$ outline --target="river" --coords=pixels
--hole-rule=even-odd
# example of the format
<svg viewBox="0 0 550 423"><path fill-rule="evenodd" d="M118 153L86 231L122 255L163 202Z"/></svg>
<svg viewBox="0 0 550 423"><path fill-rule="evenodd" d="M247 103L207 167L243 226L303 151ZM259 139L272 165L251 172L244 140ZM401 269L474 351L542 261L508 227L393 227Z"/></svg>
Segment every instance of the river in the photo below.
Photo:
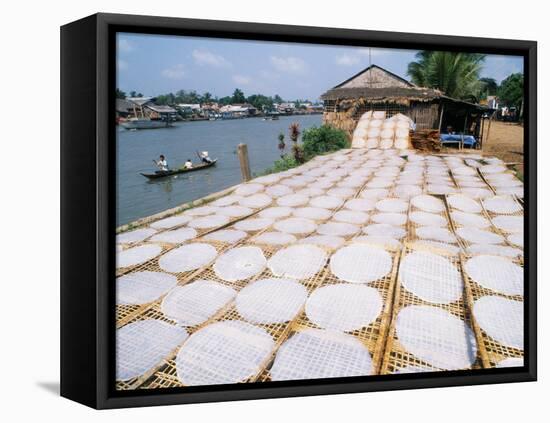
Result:
<svg viewBox="0 0 550 423"><path fill-rule="evenodd" d="M260 118L210 121L178 122L171 128L131 131L117 127L117 225L122 225L143 217L151 215L224 189L241 182L241 174L236 148L239 143L247 143L251 169L253 174L257 174L272 166L273 162L279 158L278 141L277 137L280 132L284 133L288 152L291 144L288 135L288 127L293 122L298 122L302 131L310 127L321 125L322 115L284 116L274 121L265 121ZM187 174L181 174L155 181L149 181L139 173L150 173L154 171L152 160L164 153L170 167L180 167L188 158L197 164L198 158L195 151L209 151L210 157L219 159L216 166Z"/></svg>

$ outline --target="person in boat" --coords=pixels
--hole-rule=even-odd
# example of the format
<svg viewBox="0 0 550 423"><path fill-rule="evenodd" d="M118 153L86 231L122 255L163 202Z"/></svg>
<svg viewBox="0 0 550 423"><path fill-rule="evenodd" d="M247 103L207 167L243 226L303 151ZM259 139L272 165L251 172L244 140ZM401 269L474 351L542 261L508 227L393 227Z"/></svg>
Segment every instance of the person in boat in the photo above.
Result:
<svg viewBox="0 0 550 423"><path fill-rule="evenodd" d="M207 151L204 151L200 154L202 162L205 163L209 164L212 163L212 160L209 156Z"/></svg>
<svg viewBox="0 0 550 423"><path fill-rule="evenodd" d="M164 155L161 154L158 161L157 160L156 164L160 171L168 171L168 165Z"/></svg>
<svg viewBox="0 0 550 423"><path fill-rule="evenodd" d="M190 159L186 159L188 160L184 163L184 167L187 169L191 169L193 166L193 165Z"/></svg>

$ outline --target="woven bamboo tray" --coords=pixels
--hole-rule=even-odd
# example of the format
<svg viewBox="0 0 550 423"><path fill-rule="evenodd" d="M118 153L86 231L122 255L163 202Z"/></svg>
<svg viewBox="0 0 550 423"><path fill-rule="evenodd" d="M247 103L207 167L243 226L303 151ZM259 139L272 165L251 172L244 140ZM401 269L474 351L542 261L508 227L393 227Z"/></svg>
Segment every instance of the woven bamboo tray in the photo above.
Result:
<svg viewBox="0 0 550 423"><path fill-rule="evenodd" d="M405 349L400 343L396 335L396 323L398 314L403 308L413 305L424 305L442 309L459 318L471 327L473 323L471 317L470 311L466 303L464 293L460 299L449 304L434 304L423 300L418 297L404 288L398 275L395 287L394 294L394 302L391 317L391 321L386 342L384 354L380 371L381 374L392 374L410 366L425 369L425 371L442 371L442 369L437 368L422 360L416 357ZM472 368L482 368L484 359L486 353L478 340L478 356ZM458 255L447 255L446 257L462 274L462 266ZM401 253L401 261L407 254L420 249L412 249L407 244ZM438 255L442 253L439 251L431 251Z"/></svg>

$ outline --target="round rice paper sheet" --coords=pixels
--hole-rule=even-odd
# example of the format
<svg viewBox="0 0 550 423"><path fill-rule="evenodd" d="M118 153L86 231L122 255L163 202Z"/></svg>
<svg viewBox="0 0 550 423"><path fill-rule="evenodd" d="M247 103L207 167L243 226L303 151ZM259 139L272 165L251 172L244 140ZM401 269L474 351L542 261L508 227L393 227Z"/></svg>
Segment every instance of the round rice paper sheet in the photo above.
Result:
<svg viewBox="0 0 550 423"><path fill-rule="evenodd" d="M480 214L468 213L460 211L454 211L450 213L454 222L461 226L475 228L487 228L491 226L491 224L489 220Z"/></svg>
<svg viewBox="0 0 550 423"><path fill-rule="evenodd" d="M418 240L410 244L414 247L426 248L431 250L434 249L442 252L445 254L457 255L460 251L460 248L454 245L448 243L430 240Z"/></svg>
<svg viewBox="0 0 550 423"><path fill-rule="evenodd" d="M404 308L399 312L396 322L396 334L399 342L405 350L431 365L446 370L456 370L470 368L476 360L477 350L477 345L474 333L465 322L446 311L437 307L412 305Z"/></svg>
<svg viewBox="0 0 550 423"><path fill-rule="evenodd" d="M236 229L246 231L256 231L264 229L270 226L274 223L274 219L258 217L256 218L249 218L238 222L233 225Z"/></svg>
<svg viewBox="0 0 550 423"><path fill-rule="evenodd" d="M272 324L283 323L291 320L299 313L307 298L308 293L305 287L298 282L286 279L262 279L247 286L240 291L235 301L237 310L242 317L250 323L261 324Z"/></svg>
<svg viewBox="0 0 550 423"><path fill-rule="evenodd" d="M337 249L345 243L345 238L339 236L329 235L313 235L303 239L299 241L300 243L311 244L330 249Z"/></svg>
<svg viewBox="0 0 550 423"><path fill-rule="evenodd" d="M197 386L238 383L243 382L259 373L263 364L269 357L275 345L273 339L264 329L245 322L237 321L224 321L211 324L194 333L180 349L175 360L178 378L184 386Z"/></svg>
<svg viewBox="0 0 550 423"><path fill-rule="evenodd" d="M269 195L262 193L258 194L255 194L244 198L240 200L239 204L246 207L257 208L261 208L265 207L271 203L273 199Z"/></svg>
<svg viewBox="0 0 550 423"><path fill-rule="evenodd" d="M463 283L461 275L455 266L446 258L429 252L415 251L405 256L399 267L400 278L403 286L409 291L421 299L428 302L438 304L447 304L458 300L461 298L463 290Z"/></svg>
<svg viewBox="0 0 550 423"><path fill-rule="evenodd" d="M254 183L258 183L266 185L272 184L278 182L281 178L281 176L277 174L269 174L271 175L267 175L259 177L254 179Z"/></svg>
<svg viewBox="0 0 550 423"><path fill-rule="evenodd" d="M429 226L424 226L416 228L415 233L418 238L431 240L443 242L448 243L456 243L456 238L451 231L445 228Z"/></svg>
<svg viewBox="0 0 550 423"><path fill-rule="evenodd" d="M293 208L289 207L275 206L274 207L270 207L261 211L260 211L258 215L263 218L276 219L287 217L291 215L293 211Z"/></svg>
<svg viewBox="0 0 550 423"><path fill-rule="evenodd" d="M253 213L254 211L249 207L245 207L242 205L238 206L230 206L220 207L217 214L222 216L235 217L241 217L246 216Z"/></svg>
<svg viewBox="0 0 550 423"><path fill-rule="evenodd" d="M344 210L340 210L334 214L333 219L337 221L345 223L358 224L365 224L369 219L369 214L359 211Z"/></svg>
<svg viewBox="0 0 550 423"><path fill-rule="evenodd" d="M226 229L224 230L219 230L208 234L203 237L204 240L221 242L226 243L235 243L247 237L249 235L245 231L241 231L232 229Z"/></svg>
<svg viewBox="0 0 550 423"><path fill-rule="evenodd" d="M412 222L420 226L430 226L443 227L447 226L447 221L442 215L427 212L419 211L411 212L409 217Z"/></svg>
<svg viewBox="0 0 550 423"><path fill-rule="evenodd" d="M297 238L292 234L274 231L269 232L265 232L255 237L253 241L258 244L275 245L287 245L296 242Z"/></svg>
<svg viewBox="0 0 550 423"><path fill-rule="evenodd" d="M178 244L194 238L198 235L196 229L184 227L185 228L181 228L162 232L151 237L150 241L155 242L160 242L174 244Z"/></svg>
<svg viewBox="0 0 550 423"><path fill-rule="evenodd" d="M213 266L213 269L216 275L225 281L234 282L248 279L261 273L266 268L266 259L261 249L254 246L246 246L231 249L218 257Z"/></svg>
<svg viewBox="0 0 550 423"><path fill-rule="evenodd" d="M465 240L470 243L477 244L500 244L504 242L504 238L500 235L486 230L470 227L464 227L456 229L456 234L461 238Z"/></svg>
<svg viewBox="0 0 550 423"><path fill-rule="evenodd" d="M460 211L468 213L481 213L482 209L481 205L473 199L467 196L460 194L455 194L447 197L447 201L451 207Z"/></svg>
<svg viewBox="0 0 550 423"><path fill-rule="evenodd" d="M455 175L477 175L477 174L476 170L471 167L467 166L458 166L460 167L455 167L451 170L454 176Z"/></svg>
<svg viewBox="0 0 550 423"><path fill-rule="evenodd" d="M127 232L124 232L116 235L116 244L124 244L140 242L153 235L157 232L155 229L147 228L139 229Z"/></svg>
<svg viewBox="0 0 550 423"><path fill-rule="evenodd" d="M463 194L470 197L474 199L483 199L494 196L493 195L493 193L490 189L486 188L475 188L463 187L461 190L462 194Z"/></svg>
<svg viewBox="0 0 550 423"><path fill-rule="evenodd" d="M276 203L280 206L294 207L301 206L302 206L308 203L309 199L307 196L298 194L289 194L291 195L286 195L278 198Z"/></svg>
<svg viewBox="0 0 550 423"><path fill-rule="evenodd" d="M324 266L327 259L327 255L323 249L315 245L301 244L284 248L276 252L268 261L268 266L274 275L280 277L296 279L306 279L312 277L320 271Z"/></svg>
<svg viewBox="0 0 550 423"><path fill-rule="evenodd" d="M368 350L360 341L352 336L334 331L314 329L308 329L296 333L279 348L270 372L273 381L314 379L323 378L361 376L370 375L373 371L372 359Z"/></svg>
<svg viewBox="0 0 550 423"><path fill-rule="evenodd" d="M142 271L124 275L116 279L116 304L144 304L152 302L156 300L176 285L178 281L175 276L162 272Z"/></svg>
<svg viewBox="0 0 550 423"><path fill-rule="evenodd" d="M241 196L246 196L255 194L264 190L264 185L257 183L246 183L248 184L243 184L236 188L236 189L234 193Z"/></svg>
<svg viewBox="0 0 550 423"><path fill-rule="evenodd" d="M328 222L318 226L317 231L319 234L324 235L345 236L349 236L355 234L360 230L359 226L348 223L338 222Z"/></svg>
<svg viewBox="0 0 550 423"><path fill-rule="evenodd" d="M420 195L412 198L411 201L411 205L423 211L437 213L443 212L445 209L445 204L439 199L433 196L429 195Z"/></svg>
<svg viewBox="0 0 550 423"><path fill-rule="evenodd" d="M379 213L372 215L371 219L373 223L387 224L401 226L405 224L407 220L407 215L403 213Z"/></svg>
<svg viewBox="0 0 550 423"><path fill-rule="evenodd" d="M470 258L465 265L465 270L472 280L484 287L503 294L510 295L523 295L524 287L523 268L520 266L505 258L493 255L480 255Z"/></svg>
<svg viewBox="0 0 550 423"><path fill-rule="evenodd" d="M392 259L390 254L380 247L357 243L341 248L333 254L330 260L330 270L336 277L347 282L356 283L366 283L377 280L384 277L389 274L392 268Z"/></svg>
<svg viewBox="0 0 550 423"><path fill-rule="evenodd" d="M408 148L409 144L409 142L408 138L404 137L400 137L402 138L396 138L394 144L394 148L402 150Z"/></svg>
<svg viewBox="0 0 550 423"><path fill-rule="evenodd" d="M523 302L490 295L491 296L484 296L475 301L473 308L473 314L480 327L487 335L503 345L507 347L515 348L523 350L524 330L524 321L523 317L524 313Z"/></svg>
<svg viewBox="0 0 550 423"><path fill-rule="evenodd" d="M514 245L518 246L522 248L524 247L524 234L522 233L515 233L517 234L512 234L507 236L507 240Z"/></svg>
<svg viewBox="0 0 550 423"><path fill-rule="evenodd" d="M370 180L366 185L367 188L378 189L378 188L383 189L391 187L394 185L394 179L389 177L377 177Z"/></svg>
<svg viewBox="0 0 550 423"><path fill-rule="evenodd" d="M186 330L180 327L172 325L162 321L153 319L138 321L126 325L116 331L116 381L129 380L142 375L151 369L155 366L188 337Z"/></svg>
<svg viewBox="0 0 550 423"><path fill-rule="evenodd" d="M294 234L303 234L313 232L317 228L317 224L313 221L309 219L303 218L293 217L295 218L289 218L275 222L273 226L276 230L287 233Z"/></svg>
<svg viewBox="0 0 550 423"><path fill-rule="evenodd" d="M193 243L179 247L168 252L159 259L159 267L165 271L175 273L185 272L198 269L208 264L217 256L217 252L216 248L209 244L201 243Z"/></svg>
<svg viewBox="0 0 550 423"><path fill-rule="evenodd" d="M182 215L176 215L178 216L173 216L163 219L157 221L150 224L149 226L156 229L169 229L186 224L192 219L190 216Z"/></svg>
<svg viewBox="0 0 550 423"><path fill-rule="evenodd" d="M332 196L324 195L326 196L321 196L314 198L309 202L310 206L323 208L330 209L334 209L342 205L344 201L341 198Z"/></svg>
<svg viewBox="0 0 550 423"><path fill-rule="evenodd" d="M216 213L219 209L219 208L215 206L207 205L208 206L204 206L192 208L188 210L184 211L185 215L190 216L207 216Z"/></svg>
<svg viewBox="0 0 550 423"><path fill-rule="evenodd" d="M283 185L272 185L274 186L267 187L265 193L266 191L266 194L272 197L276 198L291 194L293 193L293 191L290 187Z"/></svg>
<svg viewBox="0 0 550 423"><path fill-rule="evenodd" d="M235 195L231 194L233 195L228 195L220 198L212 202L211 205L219 207L220 206L226 206L234 204L239 202L244 197L237 195Z"/></svg>
<svg viewBox="0 0 550 423"><path fill-rule="evenodd" d="M353 242L370 244L373 245L384 248L394 249L396 250L401 248L403 244L396 239L386 236L361 235L353 239Z"/></svg>
<svg viewBox="0 0 550 423"><path fill-rule="evenodd" d="M524 365L524 360L523 358L515 357L509 357L497 363L496 367L498 368L519 367L523 367Z"/></svg>
<svg viewBox="0 0 550 423"><path fill-rule="evenodd" d="M355 190L351 188L346 188L336 187L338 188L333 188L327 191L327 195L340 198L347 199L354 196L356 190Z"/></svg>
<svg viewBox="0 0 550 423"><path fill-rule="evenodd" d="M354 199L350 200L345 203L344 208L354 211L367 212L373 210L375 207L375 201L373 200L365 199L359 198L361 199Z"/></svg>
<svg viewBox="0 0 550 423"><path fill-rule="evenodd" d="M507 169L506 166L498 165L484 165L480 167L480 170L485 174L501 173L506 172Z"/></svg>
<svg viewBox="0 0 550 423"><path fill-rule="evenodd" d="M504 231L504 232L513 233L523 232L524 228L524 216L514 216L500 215L502 216L497 216L492 219L493 224L498 228Z"/></svg>
<svg viewBox="0 0 550 423"><path fill-rule="evenodd" d="M456 188L452 186L443 184L428 184L426 188L426 189L429 194L438 195L442 195L453 194L457 192Z"/></svg>
<svg viewBox="0 0 550 423"><path fill-rule="evenodd" d="M134 247L121 251L117 252L116 257L116 262L117 268L123 268L131 266L138 265L144 263L153 258L157 256L162 252L162 248L158 245L150 244L143 245Z"/></svg>
<svg viewBox="0 0 550 423"><path fill-rule="evenodd" d="M382 236L388 236L392 238L399 239L403 238L406 234L406 230L401 227L396 226L387 224L371 224L363 228L363 232L367 235Z"/></svg>
<svg viewBox="0 0 550 423"><path fill-rule="evenodd" d="M394 213L405 213L408 209L408 202L403 200L397 199L384 199L376 202L376 207L379 211L383 212Z"/></svg>
<svg viewBox="0 0 550 423"><path fill-rule="evenodd" d="M328 219L331 215L330 210L324 208L314 207L301 207L294 210L292 214L296 217L309 219L314 220L323 220Z"/></svg>
<svg viewBox="0 0 550 423"><path fill-rule="evenodd" d="M467 248L468 253L474 255L482 254L495 255L511 258L515 258L523 256L523 250L516 248L502 245L482 244L473 244Z"/></svg>
<svg viewBox="0 0 550 423"><path fill-rule="evenodd" d="M397 185L393 190L394 195L402 199L406 199L407 200L413 197L420 195L422 192L422 188L417 185L414 185L404 184L402 185Z"/></svg>
<svg viewBox="0 0 550 423"><path fill-rule="evenodd" d="M515 195L520 198L524 198L524 190L523 186L519 187L513 187L509 186L511 187L504 187L496 188L496 191L497 195Z"/></svg>
<svg viewBox="0 0 550 423"><path fill-rule="evenodd" d="M197 229L209 229L219 227L225 225L230 222L230 218L228 216L218 215L211 215L209 216L200 217L194 219L188 223L188 226Z"/></svg>
<svg viewBox="0 0 550 423"><path fill-rule="evenodd" d="M314 197L322 195L325 193L325 190L320 188L315 187L311 187L309 188L305 188L300 190L296 192L296 194L303 195L310 197Z"/></svg>
<svg viewBox="0 0 550 423"><path fill-rule="evenodd" d="M373 188L371 189L366 189L362 191L361 190L360 197L364 199L375 200L377 200L382 199L388 196L389 192L389 190L388 189L380 188Z"/></svg>
<svg viewBox="0 0 550 423"><path fill-rule="evenodd" d="M377 289L361 285L343 283L345 284L330 285L316 289L307 300L305 310L307 316L309 320L321 328L347 332L356 330L368 326L377 319L381 312L383 307L383 299Z"/></svg>
<svg viewBox="0 0 550 423"><path fill-rule="evenodd" d="M161 309L164 315L184 326L195 326L205 322L233 299L237 294L235 290L216 282L205 280L199 280L182 286L179 286L172 290L163 300L161 304Z"/></svg>

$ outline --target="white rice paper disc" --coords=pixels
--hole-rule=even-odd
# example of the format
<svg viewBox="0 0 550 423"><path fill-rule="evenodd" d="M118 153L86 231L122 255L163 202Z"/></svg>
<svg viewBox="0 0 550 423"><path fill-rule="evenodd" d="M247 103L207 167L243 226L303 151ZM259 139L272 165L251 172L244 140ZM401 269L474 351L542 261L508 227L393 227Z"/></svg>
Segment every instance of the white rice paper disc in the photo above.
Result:
<svg viewBox="0 0 550 423"><path fill-rule="evenodd" d="M333 219L339 222L355 224L365 224L369 219L369 215L366 213L358 211L340 210L334 214Z"/></svg>
<svg viewBox="0 0 550 423"><path fill-rule="evenodd" d="M401 242L395 239L388 236L381 236L361 235L353 239L353 242L370 244L384 248L396 249L400 249L402 246Z"/></svg>
<svg viewBox="0 0 550 423"><path fill-rule="evenodd" d="M190 216L182 215L176 215L178 216L173 216L163 219L157 221L150 224L149 226L156 229L169 229L186 224L192 219Z"/></svg>
<svg viewBox="0 0 550 423"><path fill-rule="evenodd" d="M249 322L257 324L270 324L283 323L293 319L299 313L307 298L307 289L301 284L292 280L282 279L262 279L247 286L238 293L236 300L236 307L240 315Z"/></svg>
<svg viewBox="0 0 550 423"><path fill-rule="evenodd" d="M342 331L353 331L369 325L376 320L382 310L383 304L383 300L377 289L362 285L350 284L335 284L316 289L311 295L307 301L305 309L307 317L315 324L321 328Z"/></svg>
<svg viewBox="0 0 550 423"><path fill-rule="evenodd" d="M506 172L507 169L506 166L496 165L484 165L480 167L480 169L484 174L488 174L501 173Z"/></svg>
<svg viewBox="0 0 550 423"><path fill-rule="evenodd" d="M116 279L116 304L144 304L153 302L176 285L178 281L175 276L162 272L142 271L124 275Z"/></svg>
<svg viewBox="0 0 550 423"><path fill-rule="evenodd" d="M219 208L215 206L207 205L208 206L204 206L192 208L188 210L184 211L185 215L192 216L205 216L210 215L216 213L219 209Z"/></svg>
<svg viewBox="0 0 550 423"><path fill-rule="evenodd" d="M158 245L150 244L143 245L134 247L121 251L117 252L116 257L116 262L117 268L122 268L137 265L144 263L153 258L157 256L162 252L162 248Z"/></svg>
<svg viewBox="0 0 550 423"><path fill-rule="evenodd" d="M495 255L512 258L516 258L523 255L523 250L516 248L502 245L482 244L472 244L467 249L468 253L473 255L482 254Z"/></svg>
<svg viewBox="0 0 550 423"><path fill-rule="evenodd" d="M274 231L269 232L265 232L255 237L253 241L258 244L275 245L287 245L296 242L296 237L292 234Z"/></svg>
<svg viewBox="0 0 550 423"><path fill-rule="evenodd" d="M366 346L353 336L333 331L313 329L309 329L296 333L282 345L278 351L270 372L273 381L289 380L297 380L340 377L362 376L369 375L373 372L371 356Z"/></svg>
<svg viewBox="0 0 550 423"><path fill-rule="evenodd" d="M198 235L196 229L184 227L178 229L167 231L162 232L151 237L150 241L155 242L161 242L165 243L178 244L194 238Z"/></svg>
<svg viewBox="0 0 550 423"><path fill-rule="evenodd" d="M470 258L465 265L465 270L472 280L484 287L503 294L510 295L522 295L524 291L524 284L523 269L518 265L505 258L492 255L481 255Z"/></svg>
<svg viewBox="0 0 550 423"><path fill-rule="evenodd" d="M317 224L313 221L309 219L301 218L295 217L297 218L289 218L275 222L273 226L276 230L287 233L294 234L303 234L313 232L317 228Z"/></svg>
<svg viewBox="0 0 550 423"><path fill-rule="evenodd" d="M258 231L266 228L270 226L274 223L274 219L265 218L259 217L254 218L249 218L242 220L238 222L233 225L235 229L246 231Z"/></svg>
<svg viewBox="0 0 550 423"><path fill-rule="evenodd" d="M159 259L159 267L167 272L176 273L185 272L198 269L208 264L217 256L217 252L216 248L209 244L201 243L193 243L171 250Z"/></svg>
<svg viewBox="0 0 550 423"><path fill-rule="evenodd" d="M389 193L389 190L384 188L369 188L371 189L366 189L362 191L361 190L360 197L362 198L372 200L378 200L387 197Z"/></svg>
<svg viewBox="0 0 550 423"><path fill-rule="evenodd" d="M399 270L400 278L404 287L422 300L432 303L439 304L447 304L458 300L461 298L463 290L463 283L461 275L455 266L447 259L439 255L427 252L417 251L407 255L401 262Z"/></svg>
<svg viewBox="0 0 550 423"><path fill-rule="evenodd" d="M405 350L431 365L446 370L457 370L471 367L476 360L477 350L477 345L474 334L467 324L443 309L429 306L420 306L414 305L403 308L398 314L396 324L396 333L399 341Z"/></svg>
<svg viewBox="0 0 550 423"><path fill-rule="evenodd" d="M311 188L305 188L300 190L296 192L296 194L303 195L310 197L313 197L322 195L326 192L325 191L324 189L313 187L309 187Z"/></svg>
<svg viewBox="0 0 550 423"><path fill-rule="evenodd" d="M473 314L477 322L481 328L487 335L505 346L522 350L524 346L524 321L523 317L524 313L523 306L523 302L511 300L495 296L483 296L474 302Z"/></svg>
<svg viewBox="0 0 550 423"><path fill-rule="evenodd" d="M290 216L294 210L290 207L274 206L275 207L270 207L259 212L258 216L262 217L262 218L277 219Z"/></svg>
<svg viewBox="0 0 550 423"><path fill-rule="evenodd" d="M373 200L365 199L354 199L347 201L344 206L345 208L349 210L356 211L365 212L373 210L375 206L375 202Z"/></svg>
<svg viewBox="0 0 550 423"><path fill-rule="evenodd" d="M226 206L234 204L241 200L244 197L237 195L232 195L234 194L230 195L227 195L216 200L211 203L211 205L219 207L220 206Z"/></svg>
<svg viewBox="0 0 550 423"><path fill-rule="evenodd" d="M380 279L387 275L392 270L392 259L390 254L383 249L378 247L358 243L340 248L337 252L333 254L330 260L330 270L338 278L347 282L356 283L366 283Z"/></svg>
<svg viewBox="0 0 550 423"><path fill-rule="evenodd" d="M503 360L497 363L496 367L498 368L519 367L523 367L524 365L524 360L523 358L515 357L511 357Z"/></svg>
<svg viewBox="0 0 550 423"><path fill-rule="evenodd" d="M194 333L178 352L176 359L177 376L183 385L190 386L198 386L224 384L230 384L242 382L257 374L275 346L272 337L263 329L242 321L225 321L211 324Z"/></svg>
<svg viewBox="0 0 550 423"><path fill-rule="evenodd" d="M518 246L522 248L524 247L524 234L522 233L518 233L516 234L512 234L507 236L507 240L514 245Z"/></svg>
<svg viewBox="0 0 550 423"><path fill-rule="evenodd" d="M265 269L266 265L266 259L261 249L254 246L245 246L231 249L218 257L213 266L213 270L217 276L226 281L234 282L244 280L257 275Z"/></svg>
<svg viewBox="0 0 550 423"><path fill-rule="evenodd" d="M447 221L442 215L427 212L419 211L411 212L409 217L411 221L420 226L430 226L443 227L447 226Z"/></svg>
<svg viewBox="0 0 550 423"><path fill-rule="evenodd" d="M394 143L394 147L401 150L408 148L409 144L409 142L408 138L402 137L400 138L396 138Z"/></svg>
<svg viewBox="0 0 550 423"><path fill-rule="evenodd" d="M468 213L460 211L454 211L450 213L453 220L456 224L461 226L475 228L480 228L482 229L492 226L489 220L481 215L480 214Z"/></svg>
<svg viewBox="0 0 550 423"><path fill-rule="evenodd" d="M137 321L126 325L116 331L116 380L128 380L140 376L148 371L161 362L165 357L188 337L186 330L159 320L147 319L148 320Z"/></svg>
<svg viewBox="0 0 550 423"><path fill-rule="evenodd" d="M504 242L504 238L500 235L486 230L470 227L457 228L456 233L457 235L468 242L478 244L499 244Z"/></svg>
<svg viewBox="0 0 550 423"><path fill-rule="evenodd" d="M405 213L408 209L408 202L400 199L385 199L377 202L375 207L380 211L384 212L399 213Z"/></svg>
<svg viewBox="0 0 550 423"><path fill-rule="evenodd" d="M328 222L318 226L317 232L322 235L347 236L352 235L356 233L360 230L359 226L347 223L339 222Z"/></svg>
<svg viewBox="0 0 550 423"><path fill-rule="evenodd" d="M403 213L379 213L372 215L371 220L375 223L384 224L388 224L392 225L401 226L405 224L407 220L407 215Z"/></svg>
<svg viewBox="0 0 550 423"><path fill-rule="evenodd" d="M208 234L204 236L204 240L215 241L226 243L235 243L247 237L248 235L246 232L232 229L227 229L223 230L219 230Z"/></svg>
<svg viewBox="0 0 550 423"><path fill-rule="evenodd" d="M428 195L421 195L411 198L411 204L415 207L421 210L428 212L439 213L445 211L445 206L443 202L439 199L435 197Z"/></svg>
<svg viewBox="0 0 550 423"><path fill-rule="evenodd" d="M363 232L367 235L380 236L386 236L400 240L399 239L403 238L407 234L406 230L401 227L396 226L387 224L371 224L363 228Z"/></svg>
<svg viewBox="0 0 550 423"><path fill-rule="evenodd" d="M308 203L309 199L307 196L298 194L290 194L278 198L276 203L280 206L284 206L293 207L302 206Z"/></svg>
<svg viewBox="0 0 550 423"><path fill-rule="evenodd" d="M496 191L497 195L515 195L520 198L524 198L524 190L523 186L519 187L515 187L509 186L511 187L504 187L496 188Z"/></svg>
<svg viewBox="0 0 550 423"><path fill-rule="evenodd" d="M199 280L182 286L179 286L172 290L163 300L161 304L161 309L164 315L184 326L194 326L205 322L223 307L231 301L236 295L236 290L216 282L205 280Z"/></svg>
<svg viewBox="0 0 550 423"><path fill-rule="evenodd" d="M311 199L309 204L314 207L317 207L329 209L334 209L342 205L344 201L340 197L326 196L321 196Z"/></svg>
<svg viewBox="0 0 550 423"><path fill-rule="evenodd" d="M257 183L249 183L241 185L235 189L235 194L242 196L246 196L255 194L264 190L264 185Z"/></svg>
<svg viewBox="0 0 550 423"><path fill-rule="evenodd" d="M456 188L450 185L444 184L428 184L426 188L426 191L430 194L439 195L452 194L457 192Z"/></svg>
<svg viewBox="0 0 550 423"><path fill-rule="evenodd" d="M422 189L418 185L414 185L404 184L403 185L399 185L394 188L393 191L394 195L402 199L409 199L422 193Z"/></svg>
<svg viewBox="0 0 550 423"><path fill-rule="evenodd" d="M430 240L418 240L410 244L414 247L426 248L438 250L444 253L454 255L458 254L460 252L460 248L454 245L448 243Z"/></svg>
<svg viewBox="0 0 550 423"><path fill-rule="evenodd" d="M246 216L253 213L254 211L249 207L245 207L242 205L238 206L230 206L220 207L217 214L222 216L235 217L239 217Z"/></svg>
<svg viewBox="0 0 550 423"><path fill-rule="evenodd" d="M309 219L314 220L323 220L327 219L331 216L331 212L325 208L313 207L301 207L294 210L292 214L296 217Z"/></svg>
<svg viewBox="0 0 550 423"><path fill-rule="evenodd" d="M116 236L116 244L123 244L139 242L144 240L157 233L156 229L146 228L143 228L135 230L121 233Z"/></svg>
<svg viewBox="0 0 550 423"><path fill-rule="evenodd" d="M188 226L197 229L209 229L222 226L229 223L230 219L228 216L218 215L212 215L208 216L200 217L194 219L188 223Z"/></svg>
<svg viewBox="0 0 550 423"><path fill-rule="evenodd" d="M424 226L416 228L415 233L418 238L431 240L443 242L448 243L455 243L457 240L452 232L445 228L429 226Z"/></svg>
<svg viewBox="0 0 550 423"><path fill-rule="evenodd" d="M265 192L270 196L276 198L291 194L293 193L293 191L290 187L283 185L272 185L274 186L267 187Z"/></svg>
<svg viewBox="0 0 550 423"><path fill-rule="evenodd" d="M301 244L284 248L278 251L269 259L268 264L269 268L275 276L297 279L306 279L312 277L320 271L324 266L327 259L327 255L324 250L317 246L306 244Z"/></svg>
<svg viewBox="0 0 550 423"><path fill-rule="evenodd" d="M468 196L473 199L483 199L488 198L493 196L493 192L488 188L473 188L463 187L461 190L462 194Z"/></svg>
<svg viewBox="0 0 550 423"><path fill-rule="evenodd" d="M347 199L351 197L355 194L356 190L351 188L347 188L337 187L331 189L327 191L327 195L330 196L337 197L345 199Z"/></svg>
<svg viewBox="0 0 550 423"><path fill-rule="evenodd" d="M512 216L500 215L502 216L497 216L492 219L493 224L498 228L506 232L510 233L523 232L524 228L524 220L523 216Z"/></svg>
<svg viewBox="0 0 550 423"><path fill-rule="evenodd" d="M267 194L259 193L261 194L256 194L246 197L239 201L239 204L242 206L254 208L262 208L268 206L272 202L272 198Z"/></svg>
<svg viewBox="0 0 550 423"><path fill-rule="evenodd" d="M345 238L339 236L327 235L313 235L303 239L299 241L300 243L311 244L331 249L336 249L345 243Z"/></svg>

